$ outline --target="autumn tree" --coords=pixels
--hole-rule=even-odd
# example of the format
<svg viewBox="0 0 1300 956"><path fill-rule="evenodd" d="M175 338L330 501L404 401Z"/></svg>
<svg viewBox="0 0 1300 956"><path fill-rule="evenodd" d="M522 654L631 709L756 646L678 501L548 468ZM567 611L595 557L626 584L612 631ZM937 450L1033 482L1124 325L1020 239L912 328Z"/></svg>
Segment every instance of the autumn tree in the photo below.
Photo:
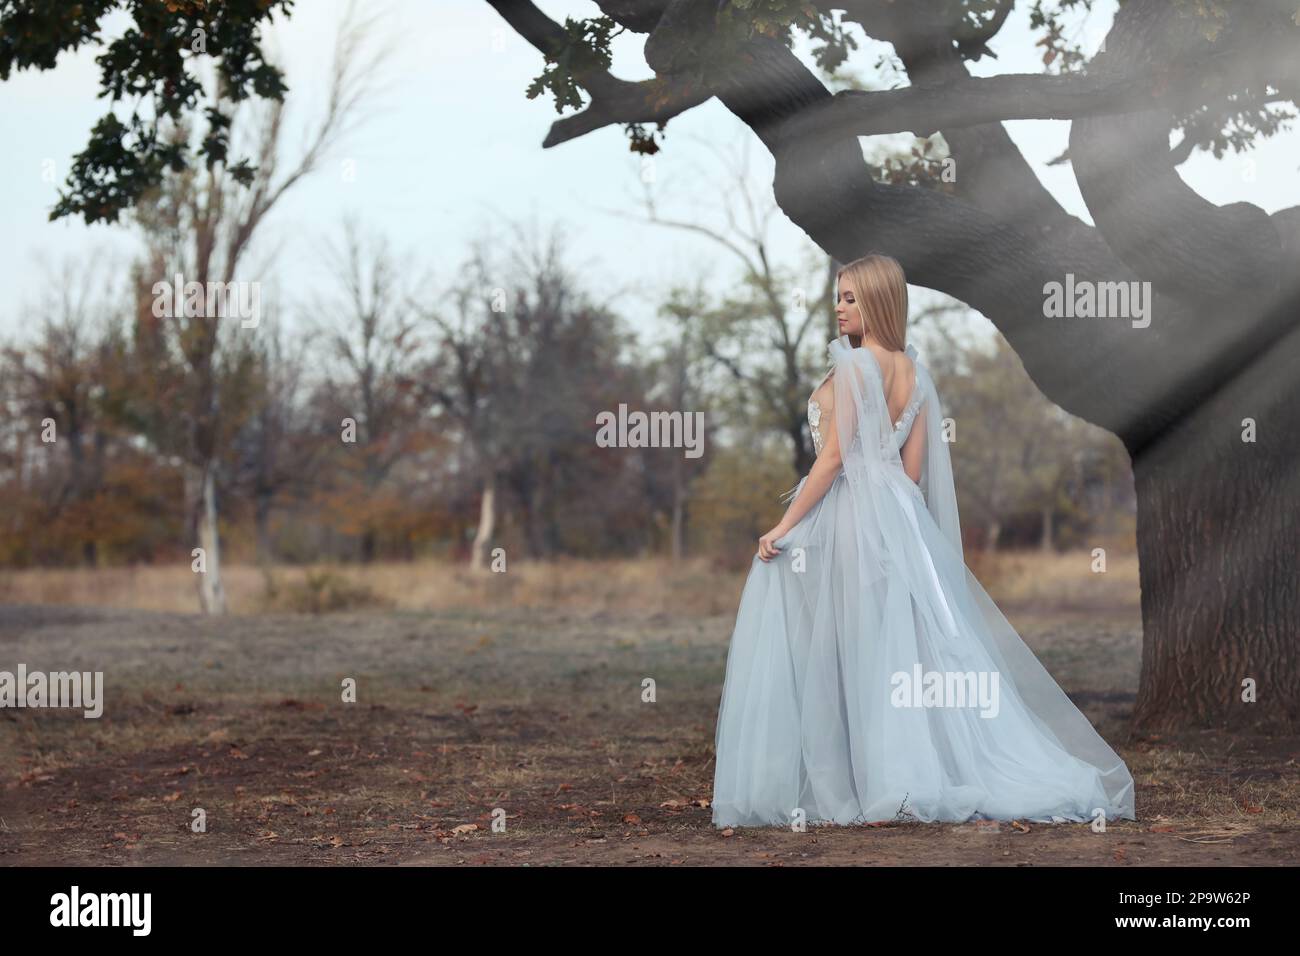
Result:
<svg viewBox="0 0 1300 956"><path fill-rule="evenodd" d="M36 329L30 340L0 349L0 377L5 380L10 429L13 485L5 497L13 507L13 520L22 522L28 536L41 538L39 558L68 561L70 550L82 564L92 567L99 563L101 539L115 516L102 507L111 446L116 440L114 406L121 396L122 380L114 368L122 342L121 311L115 300L121 295L108 267L86 268L68 260L57 270L47 270L40 298L23 310Z"/></svg>
<svg viewBox="0 0 1300 956"><path fill-rule="evenodd" d="M257 562L267 580L275 557L271 521L278 508L305 503L316 485L317 467L324 458L326 444L307 398L308 337L289 331L281 316L273 315L262 323L263 334L254 341L255 382L258 390L253 397L252 411L233 441L233 484L240 496L252 502Z"/></svg>
<svg viewBox="0 0 1300 956"><path fill-rule="evenodd" d="M370 562L375 558L383 515L401 511L401 499L393 496L387 481L401 461L427 445L429 437L420 395L419 370L427 342L418 326L411 267L396 257L384 236L368 234L354 217L344 221L342 243L331 245L325 255L333 278L313 306L327 364L326 384L316 405L325 415L328 436L347 452L336 460L344 468L336 483L334 515L359 539L361 561Z"/></svg>
<svg viewBox="0 0 1300 956"><path fill-rule="evenodd" d="M148 353L136 414L157 451L182 459L187 535L202 555L204 573L195 576L203 610L217 615L226 611L218 533L218 483L233 440L254 406L256 315L236 314L231 298L260 292L260 272L249 262L253 241L285 194L317 168L352 125L371 85L376 63L363 46L370 25L350 6L337 36L326 108L299 155L290 159L283 144L286 85L282 74L261 51L262 32L276 13L288 13L291 0L238 0L225 4L132 0L66 5L10 0L0 7L0 80L14 69L51 69L62 51L98 45L103 92L113 108L96 124L86 148L76 156L51 218L80 215L86 222L116 222L122 210L133 209L147 246L136 275L137 344ZM103 25L107 16L120 8L129 13L134 26L110 38ZM183 289L170 287L180 275ZM256 293L246 297L256 310Z"/></svg>
<svg viewBox="0 0 1300 956"><path fill-rule="evenodd" d="M504 453L500 481L529 557L546 558L562 553L640 550L646 547L647 521L642 486L628 480L643 460L638 449L597 447L597 414L624 405L645 409L646 384L625 356L631 337L607 303L594 299L565 260L565 235L558 227L545 236L517 234L510 253L495 264L482 293L493 297L480 303L492 312L491 345L495 352L494 389L502 413L495 417L494 445Z"/></svg>

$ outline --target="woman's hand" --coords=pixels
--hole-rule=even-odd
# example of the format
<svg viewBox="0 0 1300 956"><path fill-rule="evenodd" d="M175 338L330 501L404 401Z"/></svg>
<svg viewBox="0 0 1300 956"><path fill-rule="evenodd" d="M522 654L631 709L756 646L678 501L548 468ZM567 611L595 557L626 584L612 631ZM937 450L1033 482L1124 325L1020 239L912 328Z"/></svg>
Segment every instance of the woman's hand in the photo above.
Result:
<svg viewBox="0 0 1300 956"><path fill-rule="evenodd" d="M788 529L780 524L759 538L758 557L765 562L769 561L780 553L780 549L775 546L775 541L788 533Z"/></svg>

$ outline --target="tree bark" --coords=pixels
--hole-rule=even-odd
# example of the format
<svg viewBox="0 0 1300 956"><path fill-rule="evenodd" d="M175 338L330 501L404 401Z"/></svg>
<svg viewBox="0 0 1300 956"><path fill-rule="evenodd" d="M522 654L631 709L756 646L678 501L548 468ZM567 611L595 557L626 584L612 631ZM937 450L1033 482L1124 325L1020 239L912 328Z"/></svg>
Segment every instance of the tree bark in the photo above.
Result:
<svg viewBox="0 0 1300 956"><path fill-rule="evenodd" d="M1296 448L1300 433L1293 410L1300 405L1300 385L1293 372L1300 359L1300 333L1289 335L1287 348L1272 351L1256 375L1240 377L1165 438L1133 459L1138 505L1138 545L1144 629L1141 680L1133 727L1142 732L1165 732L1200 727L1277 732L1300 724L1300 593L1294 561L1296 542L1300 540L1300 476ZM1256 442L1242 440L1243 418L1256 420ZM1257 703L1242 702L1244 680L1257 684Z"/></svg>

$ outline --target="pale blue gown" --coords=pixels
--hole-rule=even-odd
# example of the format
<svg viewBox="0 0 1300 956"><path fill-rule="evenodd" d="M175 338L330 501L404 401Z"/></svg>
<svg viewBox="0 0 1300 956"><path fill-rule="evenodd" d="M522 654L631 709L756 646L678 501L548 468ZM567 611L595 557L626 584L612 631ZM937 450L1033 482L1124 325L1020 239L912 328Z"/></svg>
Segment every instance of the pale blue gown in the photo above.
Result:
<svg viewBox="0 0 1300 956"><path fill-rule="evenodd" d="M778 544L782 553L768 563L755 556L741 598L729 651L715 737L716 761L711 817L717 827L920 820L1024 819L1046 822L1134 819L1134 784L1128 769L1040 664L965 565L941 401L913 346L916 389L897 421L890 421L881 368L871 351L842 337L829 344L834 403L810 402L809 419L819 454L830 426L836 429L844 464L828 491ZM901 453L919 420L916 440L925 446L920 484L903 471Z"/></svg>

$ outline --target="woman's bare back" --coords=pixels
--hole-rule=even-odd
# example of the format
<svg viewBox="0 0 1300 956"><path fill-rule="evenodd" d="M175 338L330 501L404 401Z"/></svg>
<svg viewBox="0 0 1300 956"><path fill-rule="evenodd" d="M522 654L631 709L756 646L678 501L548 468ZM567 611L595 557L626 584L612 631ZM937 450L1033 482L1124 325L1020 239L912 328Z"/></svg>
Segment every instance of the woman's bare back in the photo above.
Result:
<svg viewBox="0 0 1300 956"><path fill-rule="evenodd" d="M916 367L906 352L889 350L873 345L863 346L869 348L880 367L884 393L891 422L898 423L913 395L916 384ZM834 404L833 370L825 376L810 397L809 404L815 446L818 451L829 428L833 426Z"/></svg>

